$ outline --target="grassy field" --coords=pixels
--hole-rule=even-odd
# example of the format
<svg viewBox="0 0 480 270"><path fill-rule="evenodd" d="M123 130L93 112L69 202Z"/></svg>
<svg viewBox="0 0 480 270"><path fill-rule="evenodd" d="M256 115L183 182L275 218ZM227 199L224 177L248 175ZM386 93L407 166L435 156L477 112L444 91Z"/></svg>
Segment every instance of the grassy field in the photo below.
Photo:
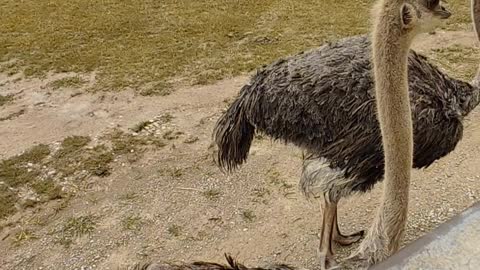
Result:
<svg viewBox="0 0 480 270"><path fill-rule="evenodd" d="M174 0L155 1L151 0L104 0L100 1L86 0L26 0L22 1L4 0L0 5L2 12L0 22L0 70L11 75L23 71L26 76L44 76L48 71L87 73L97 71L97 80L93 90L119 91L130 87L145 95L165 95L170 93L172 85L181 82L191 84L206 84L222 78L250 71L279 57L317 46L326 41L349 35L364 33L368 30L369 9L374 0L306 0L302 1L284 0L202 0L198 1ZM449 4L454 14L447 27L451 29L462 27L469 22L469 1L451 0ZM75 84L82 83L76 79Z"/></svg>

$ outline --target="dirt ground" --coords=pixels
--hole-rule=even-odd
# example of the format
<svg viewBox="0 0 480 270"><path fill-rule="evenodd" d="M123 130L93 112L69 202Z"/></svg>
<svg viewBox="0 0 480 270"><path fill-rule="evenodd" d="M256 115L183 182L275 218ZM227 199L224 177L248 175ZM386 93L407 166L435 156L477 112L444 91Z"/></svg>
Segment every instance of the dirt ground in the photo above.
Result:
<svg viewBox="0 0 480 270"><path fill-rule="evenodd" d="M0 118L22 111L19 115L0 122L0 160L19 154L38 143L52 144L72 135L90 136L95 141L115 127L126 131L140 122L157 119L163 115L171 115L171 122L152 125L147 131L157 134L175 133L163 148L146 152L138 161L128 162L119 157L113 162L112 174L107 177L91 176L75 189L75 194L68 200L54 200L22 210L0 222L0 269L116 269L142 261L183 261L202 260L224 262L223 253L230 253L240 261L252 266L280 262L311 268L317 265L316 248L318 244L317 233L321 222L318 202L309 202L298 192L297 185L300 172L301 152L298 148L277 143L261 137L255 140L247 164L232 175L223 174L213 163L210 148L212 127L226 106L247 80L248 76L227 79L213 85L197 87L181 87L166 97L147 97L136 95L132 92L87 94L81 89L66 88L54 91L48 87L49 82L72 74L52 74L43 79L17 80L15 76L0 75L0 94L14 94L14 101L0 108ZM414 170L410 199L410 209L406 242L416 239L477 201L480 195L480 136L480 124L475 121L480 115L477 109L466 119L464 138L453 153L422 171ZM367 228L376 209L381 189L380 184L370 193L346 200L340 204L340 227L346 232ZM414 47L421 52L454 45L477 46L471 32L440 32L420 38ZM94 217L90 232L76 237L68 247L58 243L59 230L71 217ZM339 249L338 258L344 258L352 249ZM95 73L85 78L91 85L95 80ZM27 230L29 237L20 237Z"/></svg>

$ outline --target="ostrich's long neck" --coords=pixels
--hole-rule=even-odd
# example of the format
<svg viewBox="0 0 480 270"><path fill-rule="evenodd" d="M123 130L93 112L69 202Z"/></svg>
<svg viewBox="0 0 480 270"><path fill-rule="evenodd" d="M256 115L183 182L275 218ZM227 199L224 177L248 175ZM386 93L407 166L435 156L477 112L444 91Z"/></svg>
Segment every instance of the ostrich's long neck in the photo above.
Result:
<svg viewBox="0 0 480 270"><path fill-rule="evenodd" d="M477 38L480 42L480 0L472 0L471 3L472 4L471 9L472 22L474 27L474 31L477 36ZM480 101L479 93L480 91L480 65L479 65L476 76L475 77L472 81L472 85L474 86L475 90L475 98L476 98L475 102L475 106L477 106Z"/></svg>
<svg viewBox="0 0 480 270"><path fill-rule="evenodd" d="M473 79L471 83L473 87L472 96L470 100L466 105L464 109L464 115L468 114L472 110L477 107L480 102L480 66L479 64L476 75ZM480 0L471 0L471 13L473 28L478 40L480 41Z"/></svg>
<svg viewBox="0 0 480 270"><path fill-rule="evenodd" d="M395 1L381 0L379 4L372 38L373 62L375 81L375 87L378 115L381 129L385 159L385 171L384 192L378 218L383 219L384 231L390 241L389 246L390 252L396 251L403 235L407 216L408 206L409 185L411 175L413 148L413 137L411 113L408 91L407 64L408 51L412 40L410 40L402 28L399 13L402 1ZM392 18L398 17L398 22L392 24Z"/></svg>
<svg viewBox="0 0 480 270"><path fill-rule="evenodd" d="M480 91L480 64L477 70L477 73L475 77L472 81L472 85L475 87L477 92Z"/></svg>

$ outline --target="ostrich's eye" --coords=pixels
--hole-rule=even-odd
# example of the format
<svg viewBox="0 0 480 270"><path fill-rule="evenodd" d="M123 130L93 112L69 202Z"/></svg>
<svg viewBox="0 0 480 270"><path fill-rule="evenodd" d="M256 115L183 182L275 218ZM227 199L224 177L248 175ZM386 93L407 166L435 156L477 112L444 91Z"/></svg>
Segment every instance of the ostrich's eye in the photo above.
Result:
<svg viewBox="0 0 480 270"><path fill-rule="evenodd" d="M436 8L440 3L440 0L427 0L426 2L426 6L427 8L432 10Z"/></svg>

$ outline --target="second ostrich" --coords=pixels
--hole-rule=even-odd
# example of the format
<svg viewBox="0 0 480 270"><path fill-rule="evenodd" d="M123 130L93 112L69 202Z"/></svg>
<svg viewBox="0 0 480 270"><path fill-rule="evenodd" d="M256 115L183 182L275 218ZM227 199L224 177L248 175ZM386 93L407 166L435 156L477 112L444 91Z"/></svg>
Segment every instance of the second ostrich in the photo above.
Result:
<svg viewBox="0 0 480 270"><path fill-rule="evenodd" d="M364 232L346 236L339 233L337 217L337 204L339 200L354 193L370 191L374 184L382 180L385 172L381 132L376 114L374 81L372 77L371 44L369 36L356 36L343 39L310 51L279 60L257 72L249 84L244 86L235 100L218 121L214 129L214 137L218 147L217 160L220 166L231 171L245 162L256 130L269 135L274 139L292 143L306 150L300 187L308 197L320 197L323 201L323 222L320 249L329 256L333 254L331 241L346 245L359 240ZM411 50L408 56L408 84L413 124L414 142L413 168L424 168L453 151L463 134L463 118L480 103L480 71L474 80L470 83L455 79L442 72L424 57ZM480 37L480 21L479 0L472 0L473 5L472 12L477 36ZM438 1L426 1L431 10L443 10Z"/></svg>
<svg viewBox="0 0 480 270"><path fill-rule="evenodd" d="M126 270L193 270L307 270L307 269L295 267L290 265L284 264L274 264L264 267L248 267L242 264L237 262L231 255L225 254L225 257L228 264L222 264L211 262L198 261L191 263L183 263L179 264L169 263L151 263L137 264Z"/></svg>

